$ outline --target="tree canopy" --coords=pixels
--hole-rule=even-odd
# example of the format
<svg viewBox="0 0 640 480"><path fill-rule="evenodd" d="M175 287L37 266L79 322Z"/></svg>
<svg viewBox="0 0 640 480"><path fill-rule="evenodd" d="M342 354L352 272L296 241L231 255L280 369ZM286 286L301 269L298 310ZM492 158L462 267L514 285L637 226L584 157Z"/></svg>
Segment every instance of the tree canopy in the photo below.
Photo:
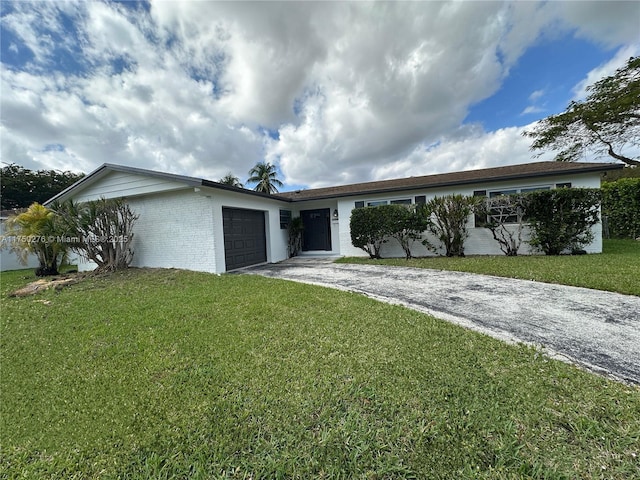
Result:
<svg viewBox="0 0 640 480"><path fill-rule="evenodd" d="M270 163L262 162L258 162L249 172L250 177L248 178L247 183L256 183L254 190L255 191L269 194L278 193L278 188L284 185L277 177L276 167Z"/></svg>
<svg viewBox="0 0 640 480"><path fill-rule="evenodd" d="M602 79L587 88L588 95L584 101L572 101L564 113L550 116L540 122L531 131L525 131L524 135L534 139L531 150L555 150L560 152L554 158L559 161L575 161L581 158L588 152L601 156L608 155L629 165L640 166L640 157L633 158L640 147L640 57L631 57L625 66L619 69L612 75Z"/></svg>
<svg viewBox="0 0 640 480"><path fill-rule="evenodd" d="M1 209L5 210L29 207L33 203L43 203L82 178L85 174L78 174L68 171L63 172L52 170L43 170L33 171L15 164L11 164L1 169L2 180L1 191Z"/></svg>
<svg viewBox="0 0 640 480"><path fill-rule="evenodd" d="M242 183L238 177L234 175L230 172L219 180L218 183L229 186L240 188L244 188L244 187Z"/></svg>

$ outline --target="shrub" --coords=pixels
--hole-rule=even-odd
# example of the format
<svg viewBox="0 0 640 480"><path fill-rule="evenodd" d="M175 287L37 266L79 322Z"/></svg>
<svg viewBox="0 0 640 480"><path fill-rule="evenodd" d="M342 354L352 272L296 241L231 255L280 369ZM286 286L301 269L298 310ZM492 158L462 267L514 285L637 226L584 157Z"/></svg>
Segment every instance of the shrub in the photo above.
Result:
<svg viewBox="0 0 640 480"><path fill-rule="evenodd" d="M66 259L69 246L62 237L64 230L58 218L53 211L38 203L34 203L24 212L11 217L7 221L7 229L1 241L8 244L13 252L17 254L21 262L26 265L26 261L29 254L34 254L38 258L39 266L34 273L38 276L58 275L58 266Z"/></svg>
<svg viewBox="0 0 640 480"><path fill-rule="evenodd" d="M289 257L297 256L300 250L302 245L302 235L304 228L303 221L301 217L296 217L291 219L288 228L288 249Z"/></svg>
<svg viewBox="0 0 640 480"><path fill-rule="evenodd" d="M598 209L601 196L598 189L567 188L533 192L526 194L526 219L529 223L532 231L531 238L528 242L533 247L542 251L547 255L558 255L565 251L577 252L585 245L590 243L594 238L591 229L599 220Z"/></svg>
<svg viewBox="0 0 640 480"><path fill-rule="evenodd" d="M427 229L434 234L444 247L446 256L464 256L464 241L468 236L468 232L466 226L470 215L474 210L479 201L477 197L470 197L458 194L439 197L435 197L425 204L419 207L420 213L426 217L430 217L430 221ZM439 249L426 239L422 243L433 252Z"/></svg>
<svg viewBox="0 0 640 480"><path fill-rule="evenodd" d="M353 246L360 248L369 254L370 258L380 258L380 251L382 244L387 242L387 237L390 231L388 219L382 212L381 207L365 207L356 209L351 212L350 225L351 239Z"/></svg>
<svg viewBox="0 0 640 480"><path fill-rule="evenodd" d="M378 207L382 215L386 216L389 223L389 236L397 240L405 253L405 258L408 259L412 257L411 248L414 242L422 237L422 233L429 228L429 216L425 216L422 210L413 205L386 205Z"/></svg>
<svg viewBox="0 0 640 480"><path fill-rule="evenodd" d="M75 243L71 244L73 250L97 265L97 271L112 271L127 268L132 260L133 252L130 247L133 237L133 227L138 216L133 213L124 199L102 199L78 204L70 201L63 204L55 204L51 206L63 220L68 237L76 239Z"/></svg>
<svg viewBox="0 0 640 480"><path fill-rule="evenodd" d="M524 225L524 214L525 202L523 194L515 194L511 195L503 195L487 199L476 206L476 213L487 220L477 226L482 226L490 230L493 237L498 243L502 252L509 256L517 256L520 247L522 243L522 233Z"/></svg>
<svg viewBox="0 0 640 480"><path fill-rule="evenodd" d="M608 218L609 235L616 238L636 238L640 237L640 178L622 178L616 181L604 183L601 188L602 192L602 214Z"/></svg>

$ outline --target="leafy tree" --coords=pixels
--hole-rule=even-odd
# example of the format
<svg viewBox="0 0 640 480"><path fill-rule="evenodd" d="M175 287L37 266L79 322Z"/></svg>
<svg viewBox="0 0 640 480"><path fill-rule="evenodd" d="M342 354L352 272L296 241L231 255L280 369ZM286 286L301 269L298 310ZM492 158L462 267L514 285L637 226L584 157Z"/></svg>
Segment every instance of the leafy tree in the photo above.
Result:
<svg viewBox="0 0 640 480"><path fill-rule="evenodd" d="M587 88L588 94L584 102L572 101L564 113L553 115L539 122L533 130L525 131L524 135L533 138L532 150L559 150L556 161L574 161L582 158L587 151L591 151L600 156L606 154L629 165L640 165L640 161L622 154L623 148L627 146L640 147L640 57L632 57L624 67L617 70L614 75L604 78Z"/></svg>
<svg viewBox="0 0 640 480"><path fill-rule="evenodd" d="M427 229L441 242L444 247L446 256L464 256L464 242L468 235L468 231L466 227L469 217L474 210L478 202L478 197L470 197L457 194L440 197L435 197L425 204L420 206L423 215L431 218ZM426 247L433 251L438 251L438 248L427 239L421 241Z"/></svg>
<svg viewBox="0 0 640 480"><path fill-rule="evenodd" d="M277 178L277 174L276 167L270 163L260 162L255 165L249 172L250 178L246 181L249 183L257 183L253 190L255 191L269 194L278 193L278 187L282 187L283 183Z"/></svg>
<svg viewBox="0 0 640 480"><path fill-rule="evenodd" d="M26 261L29 254L35 254L39 262L39 266L35 272L37 276L57 275L59 266L66 259L69 246L62 237L64 232L63 226L53 211L38 203L34 203L24 212L10 217L7 221L5 234L2 238L3 243L8 243L12 251L18 255L22 263L26 265Z"/></svg>
<svg viewBox="0 0 640 480"><path fill-rule="evenodd" d="M23 208L27 208L33 203L43 203L82 178L85 174L77 174L69 171L61 172L53 170L43 170L33 171L14 164L1 168L2 181L1 186L1 206L3 210Z"/></svg>
<svg viewBox="0 0 640 480"><path fill-rule="evenodd" d="M219 180L218 183L229 186L241 188L244 188L243 184L237 176L235 176L230 172Z"/></svg>
<svg viewBox="0 0 640 480"><path fill-rule="evenodd" d="M133 226L138 218L123 199L101 199L78 204L70 201L61 204L55 204L51 207L61 219L65 227L65 235L70 238L74 238L75 242L70 245L72 249L97 265L97 272L108 272L127 268L132 260L133 252L130 247L133 239Z"/></svg>
<svg viewBox="0 0 640 480"><path fill-rule="evenodd" d="M627 166L620 170L609 171L602 175L601 180L603 185L610 182L614 182L620 179L625 178L640 178L640 167Z"/></svg>
<svg viewBox="0 0 640 480"><path fill-rule="evenodd" d="M544 191L537 191L526 194L526 218L531 228L531 237L528 242L533 247L543 251L547 255L558 255L567 250L577 254L583 246L589 244L593 239L593 233L590 228L599 222L600 189L563 188Z"/></svg>

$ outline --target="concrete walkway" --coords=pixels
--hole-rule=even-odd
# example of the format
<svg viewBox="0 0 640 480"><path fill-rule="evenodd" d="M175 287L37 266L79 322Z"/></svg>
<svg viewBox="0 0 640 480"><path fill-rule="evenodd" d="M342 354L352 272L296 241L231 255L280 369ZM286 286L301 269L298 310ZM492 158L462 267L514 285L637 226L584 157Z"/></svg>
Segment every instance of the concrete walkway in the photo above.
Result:
<svg viewBox="0 0 640 480"><path fill-rule="evenodd" d="M640 297L631 296L582 288L456 272L387 266L334 264L331 259L297 258L283 262L248 268L240 272L315 284L360 293L382 301L405 306L509 342L523 342L543 347L550 356L566 360L596 372L627 382L640 384Z"/></svg>

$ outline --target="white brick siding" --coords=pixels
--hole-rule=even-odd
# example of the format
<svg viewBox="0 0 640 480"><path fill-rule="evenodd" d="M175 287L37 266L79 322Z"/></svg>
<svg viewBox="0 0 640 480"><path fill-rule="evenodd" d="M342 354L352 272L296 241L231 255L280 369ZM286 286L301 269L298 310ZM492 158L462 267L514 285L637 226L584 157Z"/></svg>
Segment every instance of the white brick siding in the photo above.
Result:
<svg viewBox="0 0 640 480"><path fill-rule="evenodd" d="M427 199L454 193L469 195L478 190L503 190L544 186L553 186L557 183L571 182L573 187L597 188L601 185L599 172L576 174L561 174L544 178L491 182L390 193L293 202L218 188L201 186L199 179L162 174L119 171L107 171L69 194L76 201L124 197L139 217L134 229L134 248L133 266L175 268L221 273L225 271L224 238L222 211L224 207L249 209L263 212L265 216L267 262L278 262L287 258L288 230L280 228L280 209L290 210L293 218L299 216L302 210L329 208L331 213L331 255L366 256L365 252L351 245L349 223L356 200L365 202L396 199L412 199L424 195ZM487 229L475 228L472 215L468 223L470 233L465 245L466 254L502 254L497 243ZM396 241L391 238L383 247L381 255L403 257L404 253ZM601 224L593 228L595 239L585 250L594 253L602 251ZM418 242L414 243L413 252L415 256L434 255ZM80 270L93 269L95 265L80 262ZM530 253L528 244L522 243L520 254ZM333 218L334 209L338 209L338 219Z"/></svg>
<svg viewBox="0 0 640 480"><path fill-rule="evenodd" d="M540 186L549 186L553 187L558 183L571 182L573 188L600 188L600 177L598 173L576 175L562 175L540 179L505 181L492 183L475 184L450 188L439 188L422 191L418 190L389 194L380 194L369 196L356 196L343 199L337 203L340 214L340 254L347 256L369 256L364 250L354 247L351 243L349 224L351 212L355 207L355 201L362 201L367 202L400 198L409 198L413 200L415 196L425 195L427 201L436 196L441 196L451 194L460 194L470 196L477 190L505 190L517 188L528 188ZM499 245L493 238L490 231L484 228L475 228L473 216L469 216L468 226L469 236L465 242L465 253L471 255L502 255ZM381 257L403 257L404 253L398 242L394 239L390 239L383 246L381 250ZM584 249L589 253L602 253L602 227L599 222L592 229L594 236L593 242ZM413 245L412 252L413 256L428 256L436 254L427 249L417 240ZM533 253L529 245L523 241L519 254L529 254ZM524 229L523 240L528 240L528 228ZM440 245L433 237L429 237L435 245Z"/></svg>

